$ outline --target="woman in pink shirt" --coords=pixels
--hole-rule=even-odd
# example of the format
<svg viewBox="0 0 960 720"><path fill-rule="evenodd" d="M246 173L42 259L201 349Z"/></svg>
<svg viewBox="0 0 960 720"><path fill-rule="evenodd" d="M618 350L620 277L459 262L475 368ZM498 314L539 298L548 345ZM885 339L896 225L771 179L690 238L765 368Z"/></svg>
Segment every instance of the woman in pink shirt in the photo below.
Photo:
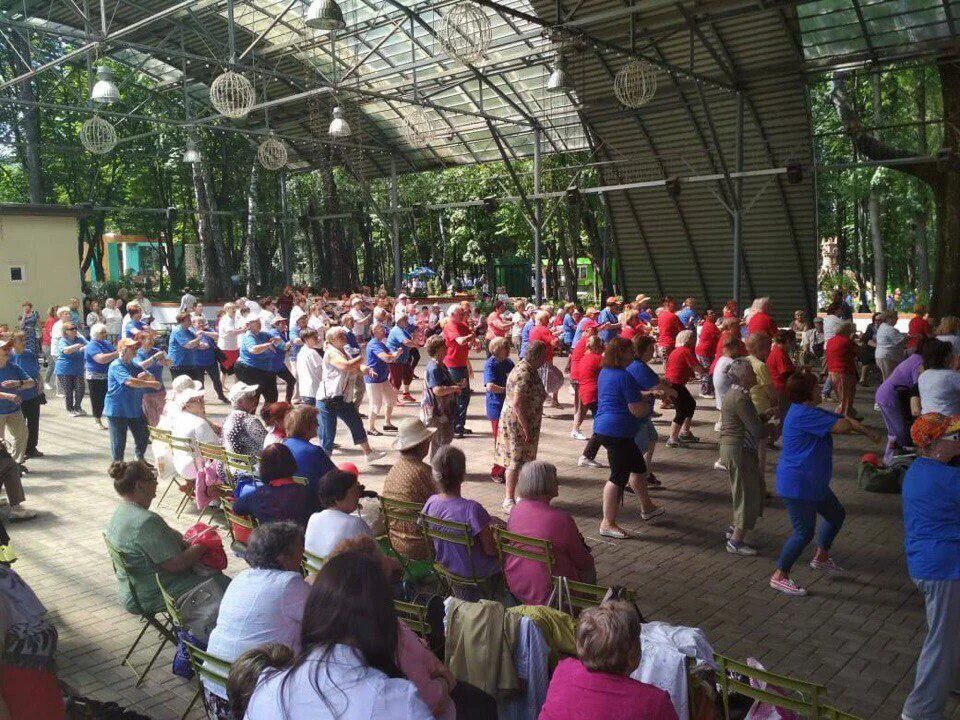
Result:
<svg viewBox="0 0 960 720"><path fill-rule="evenodd" d="M593 558L569 512L550 506L550 501L558 495L557 469L553 464L535 459L525 464L520 471L516 493L523 501L514 506L507 524L508 531L529 537L552 541L553 575L566 577L575 581L595 583L596 575ZM511 593L525 605L544 605L548 603L553 585L551 575L544 563L509 555L505 561L505 576Z"/></svg>
<svg viewBox="0 0 960 720"><path fill-rule="evenodd" d="M624 602L609 602L584 611L580 617L576 643L578 658L568 658L559 663L549 685L546 698L538 720L596 720L602 718L615 718L619 720L677 720L677 714L669 694L660 688L633 679L629 676L638 666L640 658L640 619L634 607Z"/></svg>

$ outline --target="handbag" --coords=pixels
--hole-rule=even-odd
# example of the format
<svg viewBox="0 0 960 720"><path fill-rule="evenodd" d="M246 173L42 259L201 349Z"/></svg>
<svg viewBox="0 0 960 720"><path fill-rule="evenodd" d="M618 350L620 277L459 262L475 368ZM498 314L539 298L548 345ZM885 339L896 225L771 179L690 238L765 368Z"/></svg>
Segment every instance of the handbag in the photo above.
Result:
<svg viewBox="0 0 960 720"><path fill-rule="evenodd" d="M193 635L205 646L216 623L220 605L224 594L224 589L217 581L217 577L210 577L200 583L184 593L177 601L177 606L183 622L183 628L187 630Z"/></svg>

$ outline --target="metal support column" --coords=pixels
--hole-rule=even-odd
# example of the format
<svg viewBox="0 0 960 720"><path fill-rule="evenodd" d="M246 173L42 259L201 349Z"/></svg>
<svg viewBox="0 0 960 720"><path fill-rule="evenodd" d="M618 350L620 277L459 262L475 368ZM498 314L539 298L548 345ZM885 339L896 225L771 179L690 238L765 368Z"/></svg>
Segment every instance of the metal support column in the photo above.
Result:
<svg viewBox="0 0 960 720"><path fill-rule="evenodd" d="M733 223L733 281L732 294L734 302L739 306L741 301L741 267L742 247L743 177L737 176L735 180L735 188L732 217ZM736 155L736 173L742 173L744 162L743 154L744 112L744 99L741 91L737 95Z"/></svg>
<svg viewBox="0 0 960 720"><path fill-rule="evenodd" d="M279 220L280 241L284 281L286 285L292 284L293 255L291 241L287 229L288 200L287 185L287 176L285 172L280 172L278 177L279 191L279 200L281 211L281 216Z"/></svg>
<svg viewBox="0 0 960 720"><path fill-rule="evenodd" d="M542 200L537 197L534 201L534 216L533 231L534 253L534 266L535 296L537 305L541 304L543 297L541 250L542 213ZM542 129L538 126L533 128L534 138L533 177L534 195L538 196L541 191L541 153Z"/></svg>
<svg viewBox="0 0 960 720"><path fill-rule="evenodd" d="M390 202L390 229L394 271L394 295L399 294L402 280L401 271L400 238L397 177L395 160L391 159L391 168L389 198Z"/></svg>

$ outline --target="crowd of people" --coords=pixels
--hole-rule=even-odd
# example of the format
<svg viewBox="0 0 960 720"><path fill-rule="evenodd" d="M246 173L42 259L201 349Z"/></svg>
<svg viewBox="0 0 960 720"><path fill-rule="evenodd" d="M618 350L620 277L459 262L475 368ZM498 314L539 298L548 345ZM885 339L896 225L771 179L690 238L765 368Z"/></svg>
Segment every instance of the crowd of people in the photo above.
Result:
<svg viewBox="0 0 960 720"><path fill-rule="evenodd" d="M554 306L497 297L483 314L473 302L422 306L413 298L363 292L337 297L287 287L278 298L239 298L214 312L187 294L169 327L159 324L146 297L90 303L84 316L76 299L50 312L45 324L26 302L17 329L0 344L0 431L10 434L14 473L3 476L13 519L27 518L20 475L37 449L40 408L48 393L60 392L67 414L81 418L87 390L94 424L108 431L115 487L122 500L106 534L127 559L141 607L162 609L155 574L178 597L210 576L197 570L203 555L150 510L159 476L175 478L200 506L225 501L257 524L244 553L250 568L227 586L209 649L240 667L267 667L261 679L247 668L247 717L292 717L319 698L332 716L361 717L385 707L405 707L404 717L465 717L491 699L435 667L387 602L407 563L435 560L453 577L470 577L524 605L548 604L554 580L541 564L515 556L501 564L494 542L494 527L552 542L553 574L592 584L597 580L593 558L571 514L550 504L563 482L554 466L537 458L545 409L563 407L568 381L574 414L569 434L579 468L605 468L598 535L625 541L632 533L618 522L626 497L634 495L642 522L653 522L670 510L656 498L665 481L654 472L659 417L670 423L664 446L676 454L703 443L693 432L698 409L692 385L719 410L717 470L729 477L732 516L721 546L734 556L758 555L752 534L776 490L792 526L771 568L769 587L792 597L807 594L792 570L812 541L811 571L843 573L831 550L845 520L845 508L831 489L834 435L858 433L877 446L884 440L855 409L856 390L877 374L876 407L886 431L885 461L919 451L905 484L925 469L957 500L960 400L960 321L948 315L935 325L921 307L901 334L896 313L879 313L858 333L849 305L837 293L822 317L808 319L798 310L789 326L778 327L769 299L760 297L742 314L735 303L701 311L695 299L608 298L602 307ZM666 710L642 715L663 700L651 687L625 677L637 664L639 620L618 603L582 616L575 659L558 666L541 718L584 717L569 706L589 702L629 717L670 717ZM942 523L908 506L930 508L929 491L904 486L909 557L940 553L933 561L911 560L911 574L926 597L930 632L909 707L942 707L946 667L957 667L957 651L932 635L960 630L960 538L957 505L937 507ZM390 554L374 542L374 532L357 511L365 491L356 466L331 460L339 420L369 465L386 458L369 440L389 434L396 450L380 496L421 506L425 515L467 527L470 545L427 540L418 526L393 522L388 529ZM481 429L468 427L473 393L482 392L493 443L492 481L503 484L502 521L464 493L467 459L458 443ZM218 497L224 475L183 448L157 452L148 464L149 427L255 459L256 478L233 498ZM221 718L242 717L230 688L207 686L205 699ZM311 587L298 573L304 551L326 560ZM205 382L229 409L222 424L207 414ZM243 610L254 605L271 608L250 627ZM128 429L134 440L134 461L125 462ZM777 450L772 489L765 476ZM486 357L476 378L471 357ZM939 550L924 547L938 531ZM918 442L917 426L929 428Z"/></svg>

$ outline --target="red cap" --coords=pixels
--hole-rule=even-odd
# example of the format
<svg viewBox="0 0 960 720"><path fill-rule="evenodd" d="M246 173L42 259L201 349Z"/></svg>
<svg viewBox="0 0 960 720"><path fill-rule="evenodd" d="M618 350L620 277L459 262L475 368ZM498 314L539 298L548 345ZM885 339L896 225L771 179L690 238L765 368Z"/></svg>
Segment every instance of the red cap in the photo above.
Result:
<svg viewBox="0 0 960 720"><path fill-rule="evenodd" d="M861 457L860 462L869 464L876 468L880 468L881 464L879 457L874 453L866 453Z"/></svg>
<svg viewBox="0 0 960 720"><path fill-rule="evenodd" d="M359 469L354 463L350 462L343 462L338 465L338 469L342 471L347 472L359 478Z"/></svg>

